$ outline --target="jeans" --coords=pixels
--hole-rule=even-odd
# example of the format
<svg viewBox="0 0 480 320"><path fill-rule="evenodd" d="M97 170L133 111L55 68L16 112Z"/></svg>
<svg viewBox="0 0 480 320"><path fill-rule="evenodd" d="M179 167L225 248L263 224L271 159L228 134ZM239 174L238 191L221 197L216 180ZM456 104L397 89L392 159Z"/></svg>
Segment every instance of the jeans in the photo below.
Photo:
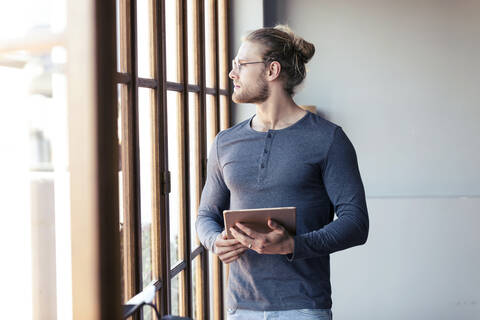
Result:
<svg viewBox="0 0 480 320"><path fill-rule="evenodd" d="M228 309L227 312L227 320L332 320L332 313L330 309L296 309L292 310L270 311L261 311L241 309L232 310Z"/></svg>

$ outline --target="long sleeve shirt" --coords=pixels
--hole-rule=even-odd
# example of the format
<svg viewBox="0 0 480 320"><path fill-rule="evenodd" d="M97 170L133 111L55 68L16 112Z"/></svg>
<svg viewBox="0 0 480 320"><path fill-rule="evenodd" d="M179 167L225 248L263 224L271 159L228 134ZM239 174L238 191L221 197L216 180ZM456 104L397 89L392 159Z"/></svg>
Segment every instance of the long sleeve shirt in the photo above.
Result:
<svg viewBox="0 0 480 320"><path fill-rule="evenodd" d="M200 240L207 249L212 250L217 237L224 229L223 210L283 207L296 207L296 231L293 254L275 255L260 254L248 249L241 257L230 264L227 298L227 307L257 310L283 310L309 308L332 308L329 254L334 252L365 243L368 235L369 223L364 188L359 171L355 150L342 128L308 111L305 116L294 124L284 129L261 132L253 130L250 123L253 117L219 133L215 139L210 151L207 166L207 179L202 193L196 225L196 229Z"/></svg>

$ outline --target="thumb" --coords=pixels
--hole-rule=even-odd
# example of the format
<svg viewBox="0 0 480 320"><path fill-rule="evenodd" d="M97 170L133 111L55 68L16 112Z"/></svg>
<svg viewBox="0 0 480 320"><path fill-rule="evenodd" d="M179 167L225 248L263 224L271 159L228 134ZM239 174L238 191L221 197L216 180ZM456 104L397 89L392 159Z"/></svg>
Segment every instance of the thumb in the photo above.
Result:
<svg viewBox="0 0 480 320"><path fill-rule="evenodd" d="M221 238L225 240L227 239L227 237L226 230L224 230L221 235Z"/></svg>
<svg viewBox="0 0 480 320"><path fill-rule="evenodd" d="M273 230L277 230L280 229L281 231L282 227L281 225L280 225L275 221L271 219L269 219L268 222L268 227Z"/></svg>

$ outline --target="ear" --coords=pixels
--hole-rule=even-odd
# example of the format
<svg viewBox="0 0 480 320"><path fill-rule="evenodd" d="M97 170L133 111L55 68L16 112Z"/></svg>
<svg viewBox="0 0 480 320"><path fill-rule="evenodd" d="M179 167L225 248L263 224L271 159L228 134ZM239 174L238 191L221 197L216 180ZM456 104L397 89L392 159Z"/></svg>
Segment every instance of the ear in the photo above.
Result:
<svg viewBox="0 0 480 320"><path fill-rule="evenodd" d="M267 80L272 81L278 78L279 78L281 70L281 66L279 62L277 61L272 61L267 67L266 73L267 77Z"/></svg>

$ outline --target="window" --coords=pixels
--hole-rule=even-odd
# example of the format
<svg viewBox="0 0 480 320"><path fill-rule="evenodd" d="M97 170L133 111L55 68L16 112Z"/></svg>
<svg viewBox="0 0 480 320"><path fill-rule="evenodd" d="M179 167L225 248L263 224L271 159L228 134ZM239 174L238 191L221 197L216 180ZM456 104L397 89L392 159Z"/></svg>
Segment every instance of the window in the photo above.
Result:
<svg viewBox="0 0 480 320"><path fill-rule="evenodd" d="M157 281L157 304L161 313L187 316L197 319L223 319L223 291L224 281L221 262L217 257L209 255L196 238L194 223L206 172L206 156L217 131L229 127L228 36L228 0L116 0L117 34L117 84L120 164L119 177L120 219L123 302L127 301L152 281ZM152 319L151 311L145 308L143 318Z"/></svg>
<svg viewBox="0 0 480 320"><path fill-rule="evenodd" d="M71 319L72 306L70 228L69 179L68 168L69 164L67 126L67 79L65 71L67 62L66 37L66 0L39 0L0 4L0 119L0 137L2 182L0 182L0 211L2 215L2 225L0 229L0 249L3 261L0 274L3 318L30 319L34 318L57 319Z"/></svg>

